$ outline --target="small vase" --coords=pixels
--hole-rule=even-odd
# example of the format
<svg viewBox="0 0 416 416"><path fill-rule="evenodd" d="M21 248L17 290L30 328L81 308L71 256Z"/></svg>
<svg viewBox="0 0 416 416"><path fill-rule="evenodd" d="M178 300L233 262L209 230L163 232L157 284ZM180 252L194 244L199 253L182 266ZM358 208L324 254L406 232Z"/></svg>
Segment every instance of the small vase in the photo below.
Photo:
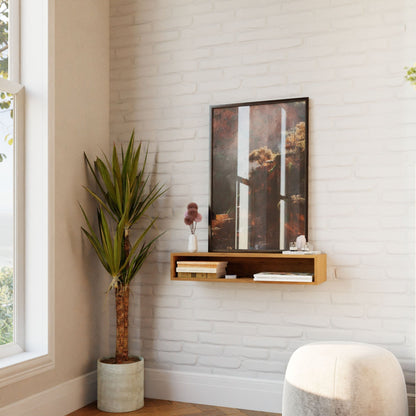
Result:
<svg viewBox="0 0 416 416"><path fill-rule="evenodd" d="M197 238L196 234L190 234L188 240L188 252L197 252L198 248L198 245Z"/></svg>

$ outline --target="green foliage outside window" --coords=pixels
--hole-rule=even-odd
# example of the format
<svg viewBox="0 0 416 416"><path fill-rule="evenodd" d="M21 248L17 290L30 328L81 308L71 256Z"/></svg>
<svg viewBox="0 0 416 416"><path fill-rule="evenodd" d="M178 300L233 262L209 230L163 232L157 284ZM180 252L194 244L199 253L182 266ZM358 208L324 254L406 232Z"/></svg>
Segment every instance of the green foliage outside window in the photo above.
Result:
<svg viewBox="0 0 416 416"><path fill-rule="evenodd" d="M0 74L2 77L7 79L8 75L8 31L9 11L8 4L9 0L0 0Z"/></svg>
<svg viewBox="0 0 416 416"><path fill-rule="evenodd" d="M13 342L13 269L10 267L2 267L0 270L0 345L1 345Z"/></svg>
<svg viewBox="0 0 416 416"><path fill-rule="evenodd" d="M10 267L0 267L0 345L13 342L13 269ZM0 77L7 79L8 75L8 21L9 13L8 4L9 0L0 0ZM10 109L12 96L4 92L0 92L0 111ZM13 138L7 135L4 139L9 145L13 145ZM0 152L0 162L2 162L6 156Z"/></svg>
<svg viewBox="0 0 416 416"><path fill-rule="evenodd" d="M9 43L8 34L9 10L8 5L9 0L0 0L0 77L7 79L8 77L8 41ZM10 108L12 103L12 96L1 91L0 98L0 110L6 110ZM8 144L13 145L13 139L9 137L3 138ZM0 163L7 157L4 153L0 153ZM11 110L11 117L13 117L13 110Z"/></svg>
<svg viewBox="0 0 416 416"><path fill-rule="evenodd" d="M405 76L406 80L410 82L415 88L416 86L416 64L411 67L406 67L407 72Z"/></svg>

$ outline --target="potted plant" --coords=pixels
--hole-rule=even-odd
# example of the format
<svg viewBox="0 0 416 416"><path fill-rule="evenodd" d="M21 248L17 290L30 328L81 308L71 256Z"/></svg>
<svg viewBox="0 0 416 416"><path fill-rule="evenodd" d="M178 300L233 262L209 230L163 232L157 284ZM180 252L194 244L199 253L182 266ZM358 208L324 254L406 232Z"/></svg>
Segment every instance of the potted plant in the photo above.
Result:
<svg viewBox="0 0 416 416"><path fill-rule="evenodd" d="M97 405L100 410L112 412L124 412L136 410L143 407L143 376L144 362L143 358L130 356L128 349L128 319L130 284L150 253L156 241L162 234L151 237L146 243L145 239L158 218L151 219L146 215L147 211L166 191L165 185L150 185L150 175L145 173L148 151L141 162L142 143L134 150L134 130L126 150L121 145L121 159L114 144L111 159L104 156L104 161L98 156L92 165L84 153L85 160L94 180L97 189L85 188L97 204L97 216L98 230L94 228L93 223L86 214L85 210L81 207L86 223L82 230L90 242L102 264L112 278L107 291L114 290L116 309L116 346L115 357L98 360L97 369L98 398ZM131 237L131 228L139 224L141 230L135 230L136 241Z"/></svg>

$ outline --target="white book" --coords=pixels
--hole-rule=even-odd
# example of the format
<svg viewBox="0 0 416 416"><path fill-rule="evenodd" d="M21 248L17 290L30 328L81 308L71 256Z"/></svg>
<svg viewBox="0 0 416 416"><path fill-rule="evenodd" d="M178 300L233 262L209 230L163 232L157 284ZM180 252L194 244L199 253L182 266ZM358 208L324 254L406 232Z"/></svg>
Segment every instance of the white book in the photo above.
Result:
<svg viewBox="0 0 416 416"><path fill-rule="evenodd" d="M303 279L295 278L297 279L287 278L270 278L258 277L254 277L253 281L261 281L268 282L266 281L273 282L294 282L309 283L313 281L312 279Z"/></svg>
<svg viewBox="0 0 416 416"><path fill-rule="evenodd" d="M312 255L321 254L321 251L306 251L298 250L300 251L295 250L292 250L288 251L283 251L282 254L288 255L286 254L293 255Z"/></svg>
<svg viewBox="0 0 416 416"><path fill-rule="evenodd" d="M309 273L304 273L282 272L262 272L254 274L254 281L277 281L286 282L290 281L297 282L313 282L313 274Z"/></svg>

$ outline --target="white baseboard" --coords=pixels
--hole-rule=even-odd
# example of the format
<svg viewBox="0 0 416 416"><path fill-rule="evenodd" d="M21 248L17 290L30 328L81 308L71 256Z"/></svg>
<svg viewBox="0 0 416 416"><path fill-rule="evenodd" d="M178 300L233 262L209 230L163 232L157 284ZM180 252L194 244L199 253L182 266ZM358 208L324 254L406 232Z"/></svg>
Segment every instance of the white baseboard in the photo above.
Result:
<svg viewBox="0 0 416 416"><path fill-rule="evenodd" d="M283 381L277 381L257 379L252 379L218 375L191 373L151 369L145 369L145 397L158 399L237 408L251 410L280 413L282 404Z"/></svg>
<svg viewBox="0 0 416 416"><path fill-rule="evenodd" d="M145 369L145 397L159 399L253 410L277 413L281 413L282 401L283 381L277 381L242 378L229 376L150 369ZM0 409L0 416L64 416L96 400L96 372L94 371L4 407ZM409 406L413 412L414 400L414 394L408 394Z"/></svg>
<svg viewBox="0 0 416 416"><path fill-rule="evenodd" d="M0 409L0 416L64 416L96 400L96 371L84 375L76 378L44 391L4 407Z"/></svg>

